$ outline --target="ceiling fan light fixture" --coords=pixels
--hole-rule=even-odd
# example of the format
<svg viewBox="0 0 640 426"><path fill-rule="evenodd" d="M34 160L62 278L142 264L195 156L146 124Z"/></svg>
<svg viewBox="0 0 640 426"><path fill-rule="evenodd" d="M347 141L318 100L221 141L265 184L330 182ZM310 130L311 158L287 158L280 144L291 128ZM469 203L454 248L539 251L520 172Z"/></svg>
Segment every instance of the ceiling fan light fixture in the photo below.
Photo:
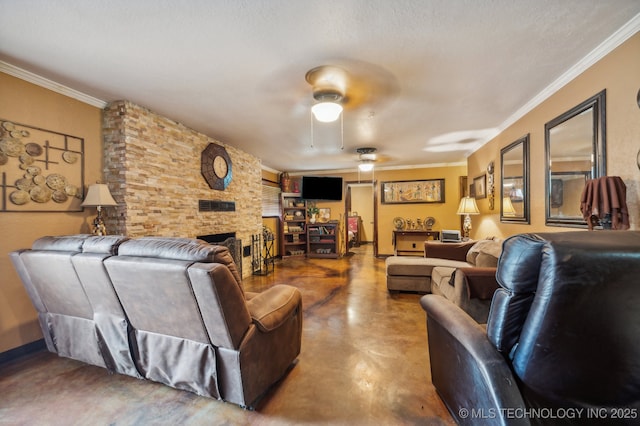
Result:
<svg viewBox="0 0 640 426"><path fill-rule="evenodd" d="M313 105L311 109L314 116L318 121L323 122L332 122L337 120L342 112L343 108L339 103L328 101L324 101Z"/></svg>
<svg viewBox="0 0 640 426"><path fill-rule="evenodd" d="M362 160L358 166L359 170L363 172L367 172L373 170L374 166L373 161L369 160Z"/></svg>
<svg viewBox="0 0 640 426"><path fill-rule="evenodd" d="M374 163L376 159L376 148L370 147L363 147L361 148L357 148L356 151L359 155L360 161L358 165L358 169L363 172L367 172L373 170L374 166Z"/></svg>

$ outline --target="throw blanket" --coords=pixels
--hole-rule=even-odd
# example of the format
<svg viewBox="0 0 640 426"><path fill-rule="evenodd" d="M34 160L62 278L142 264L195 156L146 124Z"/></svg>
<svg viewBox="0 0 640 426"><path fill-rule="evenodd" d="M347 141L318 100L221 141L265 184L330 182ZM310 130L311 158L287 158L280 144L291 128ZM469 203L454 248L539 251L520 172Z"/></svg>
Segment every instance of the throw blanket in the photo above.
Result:
<svg viewBox="0 0 640 426"><path fill-rule="evenodd" d="M626 229L630 228L629 217L626 201L626 186L619 176L605 176L600 178L588 180L582 192L580 209L587 224L588 222L589 230L593 230L593 224L590 217L595 216L601 220L605 218L606 215L610 215L613 229Z"/></svg>

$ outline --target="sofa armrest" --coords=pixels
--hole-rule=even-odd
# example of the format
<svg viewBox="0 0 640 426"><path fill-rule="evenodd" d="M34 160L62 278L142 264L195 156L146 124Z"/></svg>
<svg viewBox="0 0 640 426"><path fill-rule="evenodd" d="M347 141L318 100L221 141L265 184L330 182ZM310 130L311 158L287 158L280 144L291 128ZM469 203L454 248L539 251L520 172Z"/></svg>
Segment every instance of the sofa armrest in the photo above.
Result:
<svg viewBox="0 0 640 426"><path fill-rule="evenodd" d="M491 418L483 418L483 424L502 425L529 425L529 420L525 418L506 418L501 415L506 409L526 409L525 405L515 379L503 356L493 346L488 339L485 330L460 308L441 296L435 295L426 295L421 298L420 302L427 315L427 330L432 382L443 401L458 424L463 425L477 424L479 418L471 415L472 410Z"/></svg>
<svg viewBox="0 0 640 426"><path fill-rule="evenodd" d="M247 307L251 316L253 321L261 331L268 332L276 329L285 322L301 308L301 293L297 288L285 285L276 285L247 300Z"/></svg>
<svg viewBox="0 0 640 426"><path fill-rule="evenodd" d="M451 283L456 287L460 287L469 299L491 300L495 291L499 288L496 277L496 272L497 268L493 267L471 267L467 268L458 268L455 272Z"/></svg>
<svg viewBox="0 0 640 426"><path fill-rule="evenodd" d="M458 243L444 243L436 241L425 241L424 248L424 256L431 258L439 258L466 262L466 257L469 250L475 243L475 241L471 241Z"/></svg>

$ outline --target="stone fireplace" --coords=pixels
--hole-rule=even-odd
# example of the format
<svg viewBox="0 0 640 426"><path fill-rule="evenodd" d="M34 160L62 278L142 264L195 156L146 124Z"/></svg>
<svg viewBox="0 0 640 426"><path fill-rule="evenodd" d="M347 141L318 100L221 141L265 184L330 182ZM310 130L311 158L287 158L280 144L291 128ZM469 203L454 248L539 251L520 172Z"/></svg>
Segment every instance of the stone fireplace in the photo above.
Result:
<svg viewBox="0 0 640 426"><path fill-rule="evenodd" d="M228 233L229 229L234 230L235 247L232 253L240 271L244 274L251 275L251 257L243 257L242 242L250 243L252 235L262 231L261 188L262 171L259 159L230 145L226 145L170 119L161 116L127 101L116 101L108 105L103 112L104 166L105 180L118 204L116 208L105 209L107 215L105 221L110 233L126 235L131 237L150 236L195 237ZM233 179L224 191L211 189L201 174L201 152L211 143L224 145L231 160L233 171ZM201 200L235 204L235 211L212 211L199 209Z"/></svg>

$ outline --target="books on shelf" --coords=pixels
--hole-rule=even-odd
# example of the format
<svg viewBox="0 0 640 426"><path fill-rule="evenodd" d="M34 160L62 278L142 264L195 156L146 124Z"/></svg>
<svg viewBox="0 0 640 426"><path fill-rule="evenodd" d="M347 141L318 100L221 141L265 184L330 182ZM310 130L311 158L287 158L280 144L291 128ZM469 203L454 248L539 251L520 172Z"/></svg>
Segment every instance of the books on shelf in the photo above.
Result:
<svg viewBox="0 0 640 426"><path fill-rule="evenodd" d="M314 226L309 229L309 233L312 234L322 234L333 235L335 232L335 227L318 226Z"/></svg>

